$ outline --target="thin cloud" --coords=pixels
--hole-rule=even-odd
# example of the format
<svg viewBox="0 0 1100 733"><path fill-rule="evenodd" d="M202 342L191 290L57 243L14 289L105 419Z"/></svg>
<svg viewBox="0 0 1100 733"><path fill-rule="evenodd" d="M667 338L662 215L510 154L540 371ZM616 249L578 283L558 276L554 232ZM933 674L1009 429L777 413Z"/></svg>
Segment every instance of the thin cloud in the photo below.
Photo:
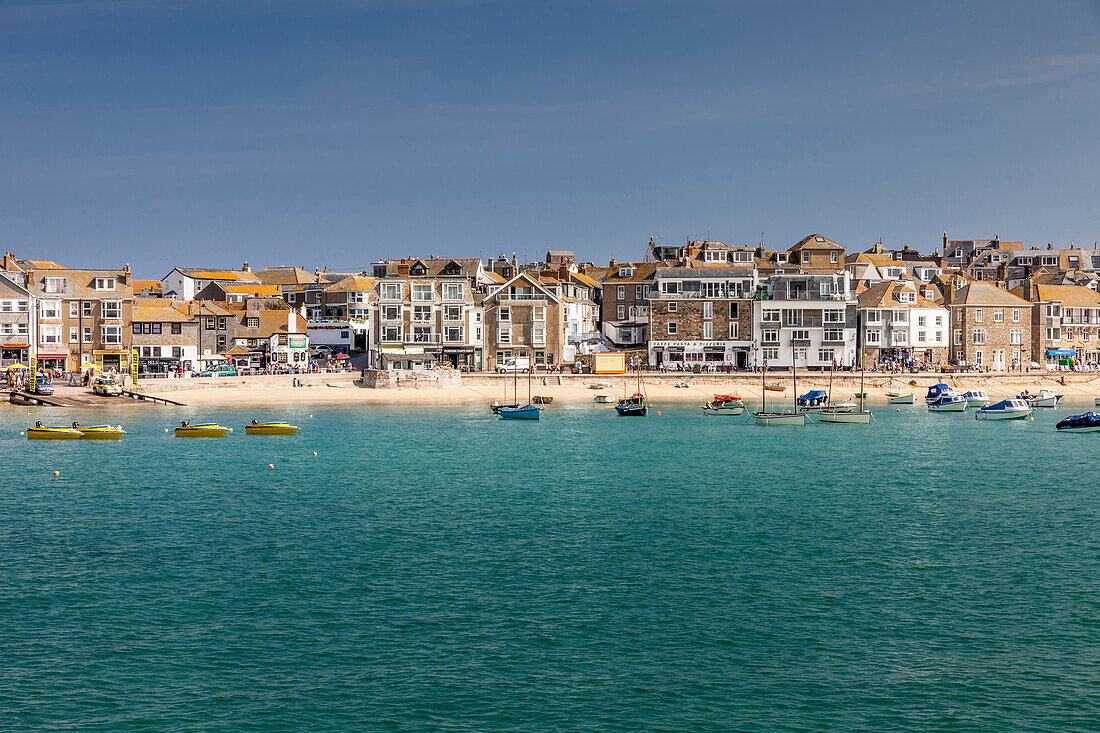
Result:
<svg viewBox="0 0 1100 733"><path fill-rule="evenodd" d="M1022 63L1010 65L1000 73L988 69L984 78L955 79L939 84L901 84L888 87L887 92L897 96L918 95L928 95L958 92L988 90L1048 84L1075 79L1100 68L1100 53L1084 53L1080 54L1058 54L1039 57Z"/></svg>

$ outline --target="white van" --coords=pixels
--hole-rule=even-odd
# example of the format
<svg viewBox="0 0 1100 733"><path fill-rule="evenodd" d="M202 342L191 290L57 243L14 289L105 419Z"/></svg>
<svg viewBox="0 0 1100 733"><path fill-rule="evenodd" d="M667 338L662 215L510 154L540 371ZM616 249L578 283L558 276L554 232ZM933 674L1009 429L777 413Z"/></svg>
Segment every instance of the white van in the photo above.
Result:
<svg viewBox="0 0 1100 733"><path fill-rule="evenodd" d="M511 373L516 372L525 373L529 371L530 367L530 357L516 357L518 358L506 359L496 366L497 373Z"/></svg>

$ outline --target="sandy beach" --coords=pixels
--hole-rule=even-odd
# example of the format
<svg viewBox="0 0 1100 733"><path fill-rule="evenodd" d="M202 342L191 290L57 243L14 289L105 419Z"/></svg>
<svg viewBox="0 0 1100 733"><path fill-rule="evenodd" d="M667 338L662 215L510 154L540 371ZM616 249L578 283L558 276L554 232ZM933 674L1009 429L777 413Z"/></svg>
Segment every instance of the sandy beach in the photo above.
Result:
<svg viewBox="0 0 1100 733"><path fill-rule="evenodd" d="M303 379L307 386L293 387L290 382L273 384L271 378L246 378L214 383L172 384L170 391L140 385L138 389L192 405L236 405L252 403L284 403L329 405L352 404L486 404L512 395L512 380L490 375L477 375L463 380L462 386L444 387L431 386L370 389L357 386L352 375L311 375ZM1048 386L1063 394L1065 403L1092 405L1095 397L1100 396L1100 375L1035 373L1007 375L866 375L865 390L869 404L886 403L888 392L913 393L920 405L928 386L943 380L960 391L983 388L993 401L1015 395L1025 389L1033 392ZM653 403L701 403L717 394L737 393L748 402L760 402L760 378L746 375L663 375L645 379L644 390ZM556 376L534 378L533 394L553 398L553 404L592 404L597 393L617 398L636 390L636 381L618 376L566 376L559 385ZM834 400L852 399L859 390L859 378L847 374L833 380ZM790 375L769 375L767 382L784 384L785 392L768 391L768 400L780 402L794 398ZM828 389L828 376L817 373L798 376L798 393L815 388ZM519 398L526 402L528 385L522 377L519 382ZM601 383L612 385L598 390L588 386ZM688 387L673 386L682 380Z"/></svg>

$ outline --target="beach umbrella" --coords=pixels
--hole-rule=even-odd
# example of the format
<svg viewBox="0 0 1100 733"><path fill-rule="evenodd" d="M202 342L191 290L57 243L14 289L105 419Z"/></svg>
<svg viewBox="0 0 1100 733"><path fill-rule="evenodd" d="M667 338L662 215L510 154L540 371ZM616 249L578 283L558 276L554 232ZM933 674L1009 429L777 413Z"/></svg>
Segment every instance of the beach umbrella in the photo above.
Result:
<svg viewBox="0 0 1100 733"><path fill-rule="evenodd" d="M21 363L17 363L8 365L7 369L28 369L28 366Z"/></svg>
<svg viewBox="0 0 1100 733"><path fill-rule="evenodd" d="M341 352L341 353L337 354L336 358L339 359L347 359L349 358L347 354Z"/></svg>

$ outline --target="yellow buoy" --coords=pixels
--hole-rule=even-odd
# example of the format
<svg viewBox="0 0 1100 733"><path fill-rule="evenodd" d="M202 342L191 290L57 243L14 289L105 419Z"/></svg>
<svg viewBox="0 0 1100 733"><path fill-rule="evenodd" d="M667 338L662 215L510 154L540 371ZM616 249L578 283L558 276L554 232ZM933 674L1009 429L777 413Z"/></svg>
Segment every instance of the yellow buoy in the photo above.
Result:
<svg viewBox="0 0 1100 733"><path fill-rule="evenodd" d="M55 477L60 476L60 472L58 471L54 471L53 474Z"/></svg>
<svg viewBox="0 0 1100 733"><path fill-rule="evenodd" d="M21 436L25 435L25 433L26 432L22 431L20 433Z"/></svg>
<svg viewBox="0 0 1100 733"><path fill-rule="evenodd" d="M316 451L314 451L313 454L313 456L317 456L318 455Z"/></svg>

